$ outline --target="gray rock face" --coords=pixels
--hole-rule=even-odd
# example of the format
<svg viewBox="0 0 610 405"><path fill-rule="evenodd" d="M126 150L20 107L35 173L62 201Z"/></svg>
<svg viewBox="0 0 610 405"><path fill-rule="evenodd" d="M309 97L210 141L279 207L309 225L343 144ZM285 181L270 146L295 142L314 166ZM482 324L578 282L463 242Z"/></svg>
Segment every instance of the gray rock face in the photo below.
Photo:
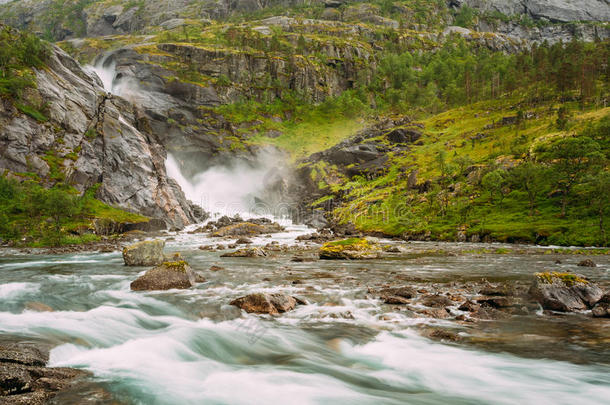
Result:
<svg viewBox="0 0 610 405"><path fill-rule="evenodd" d="M449 3L459 6L466 5L482 11L496 11L509 16L526 14L535 19L544 19L555 22L590 21L606 22L610 20L610 4L605 0L454 0Z"/></svg>
<svg viewBox="0 0 610 405"><path fill-rule="evenodd" d="M165 151L141 111L124 99L106 94L96 76L83 70L78 63L59 48L54 48L48 63L48 68L36 71L37 89L26 96L34 104L46 103L48 122L41 123L21 113L10 103L0 104L0 168L19 173L32 171L44 179L49 175L51 169L48 162L49 153L58 158L61 163L60 169L65 173L65 181L75 186L81 192L96 184L100 184L96 197L112 206L163 220L168 225L180 228L194 221L196 216L194 209L175 182L167 176L165 166Z"/></svg>

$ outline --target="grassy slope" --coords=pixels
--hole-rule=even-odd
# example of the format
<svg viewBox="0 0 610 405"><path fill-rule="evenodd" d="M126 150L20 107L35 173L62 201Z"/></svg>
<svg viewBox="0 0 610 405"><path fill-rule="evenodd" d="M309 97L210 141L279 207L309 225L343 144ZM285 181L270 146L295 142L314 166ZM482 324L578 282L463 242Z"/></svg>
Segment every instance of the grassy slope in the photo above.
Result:
<svg viewBox="0 0 610 405"><path fill-rule="evenodd" d="M516 162L539 142L550 137L568 134L556 129L554 125L555 115L550 112L551 104L535 109L536 118L528 120L523 127L503 126L483 132L483 127L506 116L515 115L514 110L510 108L515 100L502 100L454 109L424 120L425 130L421 145L414 145L410 152L392 157L386 174L373 180L357 177L339 185L330 186L330 191L346 193L348 202L335 209L334 215L344 221L352 221L362 230L393 235L430 233L434 239L454 240L459 229L468 234L490 235L494 240L535 242L543 239L548 243L585 245L602 243L596 217L589 212L586 201L575 198L566 218L561 218L557 199L540 196L535 216L529 217L527 200L522 192L513 191L500 202L491 203L489 193L461 178L454 180L463 191L451 195L447 214L441 217L433 207L438 196L431 193L420 194L407 190L406 175L416 167L419 171L419 182L438 179L440 171L435 160L441 150L446 152L448 162L459 156L469 156L473 165L488 166L501 161ZM610 113L610 108L575 112L569 133L576 133L588 123L597 121ZM488 133L487 137L473 145L468 138L480 132Z"/></svg>

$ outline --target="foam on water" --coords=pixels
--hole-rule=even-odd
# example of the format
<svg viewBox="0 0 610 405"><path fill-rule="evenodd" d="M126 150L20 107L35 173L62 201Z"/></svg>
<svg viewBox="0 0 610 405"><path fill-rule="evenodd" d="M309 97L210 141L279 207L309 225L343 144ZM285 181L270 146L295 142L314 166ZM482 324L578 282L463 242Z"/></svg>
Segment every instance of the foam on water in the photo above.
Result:
<svg viewBox="0 0 610 405"><path fill-rule="evenodd" d="M12 283L0 284L0 299L7 300L15 298L24 295L35 292L40 288L40 284L25 282L14 282Z"/></svg>
<svg viewBox="0 0 610 405"><path fill-rule="evenodd" d="M434 392L490 403L506 404L525 403L548 404L571 404L575 403L602 404L610 397L610 376L604 367L588 367L555 361L523 359L508 355L491 354L433 343L410 332L404 332L400 336L385 332L380 334L375 341L365 345L352 347L344 345L347 355L359 358L374 359L400 375L403 384L416 385Z"/></svg>

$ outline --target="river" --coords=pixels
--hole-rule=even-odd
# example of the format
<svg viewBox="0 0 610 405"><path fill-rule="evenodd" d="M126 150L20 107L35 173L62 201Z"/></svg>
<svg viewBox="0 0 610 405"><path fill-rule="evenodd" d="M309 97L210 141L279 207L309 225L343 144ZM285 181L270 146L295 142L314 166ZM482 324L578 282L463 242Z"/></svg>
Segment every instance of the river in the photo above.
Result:
<svg viewBox="0 0 610 405"><path fill-rule="evenodd" d="M136 404L488 404L605 404L610 396L610 323L606 320L592 320L586 313L551 318L539 312L502 322L490 321L470 325L418 316L383 303L368 293L370 287L406 280L434 290L436 283L465 282L485 277L489 280L527 280L532 273L553 266L557 255L533 254L503 254L409 255L386 259L347 262L327 261L292 263L292 254L279 252L267 258L220 258L220 252L198 250L198 245L219 243L200 234L179 233L168 236L166 251L180 251L193 268L202 272L208 281L192 289L160 292L131 292L128 284L147 269L124 266L120 252L64 255L21 255L6 250L0 258L0 334L52 342L50 365L80 368L92 371L91 384L109 391L115 403ZM305 298L310 303L276 317L246 314L228 304L232 299L254 291L279 291ZM433 326L454 329L460 336L469 337L468 343L439 341L423 337L420 330ZM294 238L311 230L289 225L285 233L253 239L257 246L271 242L294 245ZM582 270L592 279L607 284L610 278L610 259L596 256L597 268ZM462 244L402 243L415 253L465 248ZM54 399L56 404L84 403L87 392L67 392ZM55 312L35 312L24 309L28 302L41 302L53 308ZM579 258L566 255L561 266L568 268ZM223 271L208 271L211 265L223 266ZM485 245L471 245L476 250Z"/></svg>

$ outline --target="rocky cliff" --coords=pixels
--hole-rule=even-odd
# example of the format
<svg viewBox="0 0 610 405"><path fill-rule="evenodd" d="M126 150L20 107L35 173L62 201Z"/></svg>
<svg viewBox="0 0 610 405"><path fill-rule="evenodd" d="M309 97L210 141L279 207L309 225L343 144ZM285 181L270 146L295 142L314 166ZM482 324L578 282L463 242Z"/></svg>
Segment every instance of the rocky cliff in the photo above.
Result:
<svg viewBox="0 0 610 405"><path fill-rule="evenodd" d="M98 184L96 197L113 206L165 221L168 226L181 227L192 222L201 214L185 198L178 185L167 176L165 168L165 152L143 113L126 99L106 94L98 77L82 69L78 63L59 48L54 47L48 58L46 68L36 70L36 87L29 89L22 97L22 102L39 107L42 114L24 114L10 99L4 99L0 107L0 169L8 170L18 176L36 176L49 185L62 180L82 192Z"/></svg>
<svg viewBox="0 0 610 405"><path fill-rule="evenodd" d="M487 32L497 32L528 40L555 42L576 37L586 40L609 37L607 23L610 19L610 5L604 0L449 0L445 2L425 1L397 1L389 5L380 1L318 0L311 1L297 0L212 0L180 1L162 0L123 1L101 0L62 1L54 0L23 0L0 5L0 18L5 22L16 27L36 31L50 39L59 40L81 37L93 37L142 33L148 34L178 27L188 22L197 21L208 23L212 20L225 20L229 18L246 18L254 12L264 16L279 15L370 24L395 29L401 27L425 31L441 31L453 24L455 11L467 6L478 12L477 30Z"/></svg>

